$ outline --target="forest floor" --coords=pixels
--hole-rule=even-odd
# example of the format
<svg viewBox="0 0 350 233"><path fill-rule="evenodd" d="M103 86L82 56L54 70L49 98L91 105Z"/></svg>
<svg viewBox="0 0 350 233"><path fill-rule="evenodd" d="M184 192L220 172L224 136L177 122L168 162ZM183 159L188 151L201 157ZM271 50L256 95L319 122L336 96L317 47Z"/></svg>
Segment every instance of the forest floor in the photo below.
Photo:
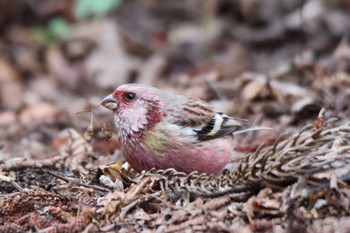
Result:
<svg viewBox="0 0 350 233"><path fill-rule="evenodd" d="M320 0L185 1L123 0L105 1L81 0L25 0L21 1L0 1L0 232L287 232L350 232L350 181L348 164L350 157L350 4L347 0L328 1ZM186 175L172 170L143 172L125 171L111 112L100 106L102 99L121 84L132 82L147 84L171 92L203 99L220 111L246 120L251 124L274 129L237 136L235 153L244 154L245 158L216 178L195 174Z"/></svg>

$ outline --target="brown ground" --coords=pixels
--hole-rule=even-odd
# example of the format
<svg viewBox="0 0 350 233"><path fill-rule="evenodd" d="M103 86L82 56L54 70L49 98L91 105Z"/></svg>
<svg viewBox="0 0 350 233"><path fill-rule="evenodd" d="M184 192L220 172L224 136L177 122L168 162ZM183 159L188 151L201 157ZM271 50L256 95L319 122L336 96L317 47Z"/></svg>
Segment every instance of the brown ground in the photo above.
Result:
<svg viewBox="0 0 350 233"><path fill-rule="evenodd" d="M120 1L108 14L79 19L76 12L80 1L23 0L19 1L0 1L0 232L194 232L350 232L350 197L348 163L350 156L350 3L346 0L327 1L323 0L254 0L174 1L168 0ZM246 159L219 177L209 177L192 174L188 176L170 170L138 174L132 171L127 174L116 161L122 161L110 111L98 107L103 98L119 85L128 82L144 83L166 90L204 99L217 109L233 116L248 119L251 124L274 128L273 132L251 133L237 138L236 153L248 154Z"/></svg>

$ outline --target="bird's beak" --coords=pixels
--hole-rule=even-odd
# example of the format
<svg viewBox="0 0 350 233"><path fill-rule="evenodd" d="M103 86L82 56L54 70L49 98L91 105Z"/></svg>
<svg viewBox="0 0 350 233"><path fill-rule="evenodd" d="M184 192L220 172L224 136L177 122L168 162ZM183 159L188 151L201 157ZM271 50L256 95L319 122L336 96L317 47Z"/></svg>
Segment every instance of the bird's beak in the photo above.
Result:
<svg viewBox="0 0 350 233"><path fill-rule="evenodd" d="M118 103L118 102L112 94L111 94L107 96L106 96L101 103L101 105L110 110L112 110L112 111L117 109L119 104Z"/></svg>

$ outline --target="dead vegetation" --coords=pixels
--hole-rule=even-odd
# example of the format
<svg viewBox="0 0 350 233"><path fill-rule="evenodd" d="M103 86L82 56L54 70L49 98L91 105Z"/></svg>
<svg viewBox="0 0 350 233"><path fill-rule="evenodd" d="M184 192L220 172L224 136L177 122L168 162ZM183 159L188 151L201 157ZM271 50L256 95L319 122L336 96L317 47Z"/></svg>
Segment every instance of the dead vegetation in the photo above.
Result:
<svg viewBox="0 0 350 233"><path fill-rule="evenodd" d="M83 1L47 1L26 0L0 2L0 232L285 232L349 232L349 193L350 125L350 56L349 19L350 6L347 1L297 0L241 1L113 1L105 13L80 8ZM211 103L216 109L241 118L248 119L250 124L273 128L272 132L257 132L238 136L235 153L241 153L245 158L231 165L217 178L194 173L187 175L172 170L148 171L138 174L123 166L111 114L98 106L103 97L121 83L136 82L152 85L162 89L201 98Z"/></svg>

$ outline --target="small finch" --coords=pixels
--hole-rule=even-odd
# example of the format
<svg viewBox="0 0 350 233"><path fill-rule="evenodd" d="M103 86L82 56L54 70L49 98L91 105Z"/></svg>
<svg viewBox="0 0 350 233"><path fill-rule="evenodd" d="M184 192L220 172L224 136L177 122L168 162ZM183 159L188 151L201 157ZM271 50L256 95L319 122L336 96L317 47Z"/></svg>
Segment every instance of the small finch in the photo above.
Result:
<svg viewBox="0 0 350 233"><path fill-rule="evenodd" d="M122 153L126 160L136 171L149 170L153 168L158 169L174 168L178 171L189 173L193 171L209 174L219 174L230 161L234 150L233 132L245 129L241 123L223 113L216 111L205 102L199 99L172 94L153 87L136 84L126 84L118 87L112 94L105 97L101 104L114 112L114 118Z"/></svg>

